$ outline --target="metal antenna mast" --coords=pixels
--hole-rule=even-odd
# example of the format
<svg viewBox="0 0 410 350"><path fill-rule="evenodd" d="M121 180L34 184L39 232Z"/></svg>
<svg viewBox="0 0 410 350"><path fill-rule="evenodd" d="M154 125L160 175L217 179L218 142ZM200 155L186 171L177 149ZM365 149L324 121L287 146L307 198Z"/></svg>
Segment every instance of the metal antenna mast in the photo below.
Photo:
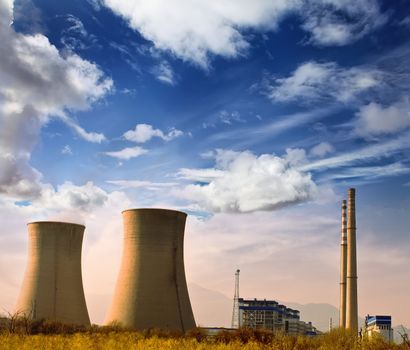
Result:
<svg viewBox="0 0 410 350"><path fill-rule="evenodd" d="M232 317L231 327L234 328L239 328L240 326L239 313L239 277L240 271L241 270L237 269L235 275L235 288L234 299Z"/></svg>

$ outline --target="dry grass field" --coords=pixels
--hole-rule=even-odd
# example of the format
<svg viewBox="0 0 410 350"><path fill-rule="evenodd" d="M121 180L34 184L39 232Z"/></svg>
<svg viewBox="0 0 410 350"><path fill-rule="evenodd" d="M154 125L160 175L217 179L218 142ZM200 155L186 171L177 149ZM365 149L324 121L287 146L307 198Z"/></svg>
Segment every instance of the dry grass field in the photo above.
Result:
<svg viewBox="0 0 410 350"><path fill-rule="evenodd" d="M348 331L337 330L314 337L307 337L303 336L295 337L263 331L254 331L246 329L242 329L232 333L224 331L213 337L207 336L202 330L197 329L186 334L171 333L158 330L150 330L143 332L134 332L125 330L118 327L102 327L94 326L90 328L85 328L46 322L29 322L25 320L12 320L4 323L0 328L0 349L23 349L31 350L36 349L43 350L76 349L80 350L93 349L123 349L146 350L155 349L178 350L232 350L236 349L245 350L260 350L264 349L285 350L376 350L392 349L410 350L410 343L404 343L399 345L386 343L380 339L359 339Z"/></svg>

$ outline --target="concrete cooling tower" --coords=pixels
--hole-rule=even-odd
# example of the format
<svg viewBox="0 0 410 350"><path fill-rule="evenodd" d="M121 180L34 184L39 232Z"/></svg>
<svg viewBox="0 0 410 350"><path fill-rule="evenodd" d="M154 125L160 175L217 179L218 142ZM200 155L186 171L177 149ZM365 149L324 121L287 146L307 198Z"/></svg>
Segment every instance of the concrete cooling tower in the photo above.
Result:
<svg viewBox="0 0 410 350"><path fill-rule="evenodd" d="M59 222L34 222L28 224L29 243L28 256L28 262L22 287L16 308L16 312L27 316L35 320L46 319L64 323L90 325L90 321L86 305L83 289L81 269L81 250L85 226L76 224Z"/></svg>
<svg viewBox="0 0 410 350"><path fill-rule="evenodd" d="M184 332L195 327L195 322L188 293L184 268L183 245L186 214L178 211L159 209L134 209L123 211L124 235L124 241L122 262L111 307L107 316L106 323L118 322L124 326L135 329L161 328L162 329L179 330Z"/></svg>

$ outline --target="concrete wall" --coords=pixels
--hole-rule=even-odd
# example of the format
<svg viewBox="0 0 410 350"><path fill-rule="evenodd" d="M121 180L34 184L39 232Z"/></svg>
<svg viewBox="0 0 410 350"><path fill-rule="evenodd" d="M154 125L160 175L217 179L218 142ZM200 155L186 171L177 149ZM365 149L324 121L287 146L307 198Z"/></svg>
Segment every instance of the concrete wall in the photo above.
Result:
<svg viewBox="0 0 410 350"><path fill-rule="evenodd" d="M118 322L125 326L135 329L159 328L186 331L195 327L195 323L187 289L184 267L183 248L184 233L186 214L178 211L158 209L135 209L123 211L124 241L122 262L111 307L106 318L106 323Z"/></svg>
<svg viewBox="0 0 410 350"><path fill-rule="evenodd" d="M81 252L83 236L85 227L81 225L58 222L34 222L28 224L29 247L28 252L28 261L24 279L15 312L23 313L33 319L47 319L67 323L89 325L90 321L86 305L83 289L81 269Z"/></svg>

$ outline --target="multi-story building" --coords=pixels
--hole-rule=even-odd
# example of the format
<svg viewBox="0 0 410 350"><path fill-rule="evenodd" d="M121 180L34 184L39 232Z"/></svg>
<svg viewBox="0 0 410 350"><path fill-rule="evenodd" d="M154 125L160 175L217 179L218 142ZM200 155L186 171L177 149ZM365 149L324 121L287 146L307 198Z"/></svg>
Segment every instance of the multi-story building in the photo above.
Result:
<svg viewBox="0 0 410 350"><path fill-rule="evenodd" d="M239 298L239 327L247 327L255 329L264 329L283 332L290 335L315 335L320 333L316 328L312 326L311 322L306 323L306 322L300 320L300 315L299 311L287 307L273 300L262 300L252 299L250 300Z"/></svg>
<svg viewBox="0 0 410 350"><path fill-rule="evenodd" d="M364 334L371 337L377 334L383 337L386 342L393 342L393 330L391 326L391 316L382 316L378 315L374 316L366 315L365 321Z"/></svg>

